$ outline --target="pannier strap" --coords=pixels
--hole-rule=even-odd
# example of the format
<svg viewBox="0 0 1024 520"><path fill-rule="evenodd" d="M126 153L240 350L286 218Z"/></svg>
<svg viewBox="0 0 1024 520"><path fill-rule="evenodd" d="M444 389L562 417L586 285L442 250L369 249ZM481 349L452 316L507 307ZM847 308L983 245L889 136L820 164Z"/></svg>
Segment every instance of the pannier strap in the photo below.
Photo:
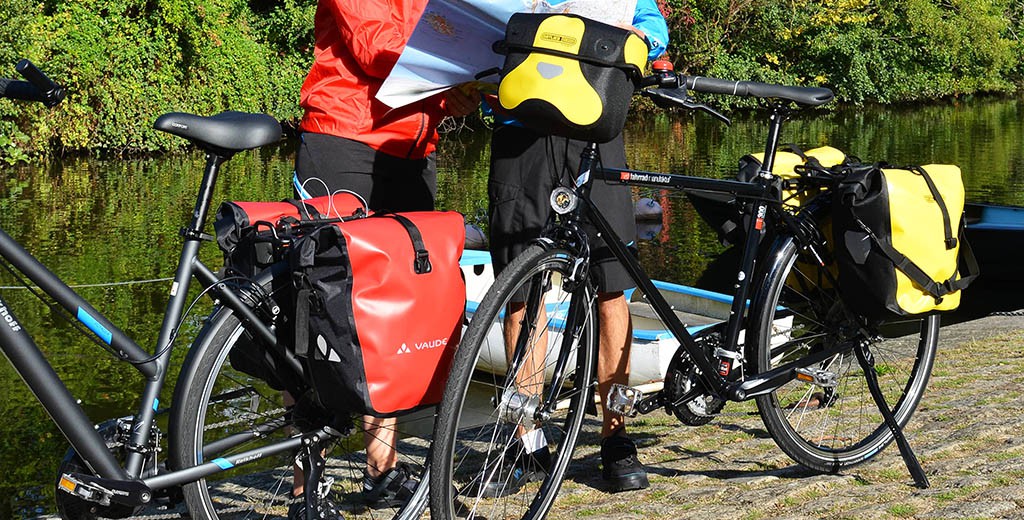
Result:
<svg viewBox="0 0 1024 520"><path fill-rule="evenodd" d="M958 240L953 236L951 226L951 220L945 203L941 196L940 192L928 173L921 166L910 166L905 168L906 169L922 176L939 208L943 219L946 250L953 249L957 246Z"/></svg>
<svg viewBox="0 0 1024 520"><path fill-rule="evenodd" d="M285 199L284 201L298 208L300 220L317 220L321 219L321 215L316 207L301 200L293 199Z"/></svg>
<svg viewBox="0 0 1024 520"><path fill-rule="evenodd" d="M640 76L640 70L636 65L629 63L606 60L547 48L530 45L509 43L505 40L499 40L493 44L492 50L499 54L505 55L512 51L520 51L535 52L587 63L594 65L606 67L622 69L632 73L636 76Z"/></svg>
<svg viewBox="0 0 1024 520"><path fill-rule="evenodd" d="M972 249L967 241L959 240L960 248L958 255L958 268L948 280L940 282L934 280L911 260L884 241L879 239L858 217L857 222L866 233L871 237L873 242L896 267L938 301L945 295L964 289L978 276L980 270ZM963 234L963 224L959 230Z"/></svg>
<svg viewBox="0 0 1024 520"><path fill-rule="evenodd" d="M432 268L429 257L429 253L424 245L421 234L413 222L404 216L399 214L386 214L387 217L393 218L403 226L409 235L415 252L414 267L415 274L425 274L431 272Z"/></svg>

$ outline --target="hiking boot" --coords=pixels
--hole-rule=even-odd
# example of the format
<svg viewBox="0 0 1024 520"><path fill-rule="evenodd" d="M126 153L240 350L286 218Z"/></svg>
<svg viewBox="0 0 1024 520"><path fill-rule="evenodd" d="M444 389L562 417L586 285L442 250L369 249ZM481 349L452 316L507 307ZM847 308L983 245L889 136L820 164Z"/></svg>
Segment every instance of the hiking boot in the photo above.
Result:
<svg viewBox="0 0 1024 520"><path fill-rule="evenodd" d="M314 517L320 520L344 520L344 516L341 514L340 510L330 498L327 497L320 500L318 507L318 514ZM301 496L296 498L296 502L290 505L287 516L288 520L307 520L305 498Z"/></svg>
<svg viewBox="0 0 1024 520"><path fill-rule="evenodd" d="M413 477L410 467L403 463L399 464L375 478L370 477L364 470L363 489L363 500L372 508L388 508L402 506L411 499L420 481Z"/></svg>
<svg viewBox="0 0 1024 520"><path fill-rule="evenodd" d="M649 487L647 472L638 459L636 447L632 440L623 435L614 435L604 439L601 444L602 475L604 479L610 483L613 492L643 489Z"/></svg>
<svg viewBox="0 0 1024 520"><path fill-rule="evenodd" d="M491 461L482 478L489 478L479 488L475 494L479 497L486 498L495 498L507 496L517 493L526 483L543 480L546 476L551 466L551 460L550 451L545 447L532 453L526 453L523 444L517 441L507 447L499 459Z"/></svg>

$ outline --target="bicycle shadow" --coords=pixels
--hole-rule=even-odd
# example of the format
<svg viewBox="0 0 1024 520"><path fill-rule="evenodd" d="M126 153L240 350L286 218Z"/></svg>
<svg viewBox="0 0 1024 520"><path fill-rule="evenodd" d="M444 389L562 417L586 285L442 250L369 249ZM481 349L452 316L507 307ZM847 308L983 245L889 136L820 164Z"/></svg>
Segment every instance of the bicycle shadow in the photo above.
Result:
<svg viewBox="0 0 1024 520"><path fill-rule="evenodd" d="M704 450L691 448L671 442L668 438L680 435L677 428L685 433L686 426L679 425L670 433L654 433L631 429L628 436L636 443L640 458L649 474L668 478L691 477L703 477L720 481L751 480L773 477L777 478L796 479L816 476L820 473L796 464L779 468L774 458L764 457L762 461L749 456L737 457L733 450L717 449ZM600 492L610 492L610 485L601 477L599 422L590 420L581 433L573 461L565 474L565 480ZM716 425L722 432L741 433L753 440L763 441L772 439L764 428L724 422ZM692 466L694 462L711 468L691 469L678 467L688 465ZM650 456L657 457L656 461L650 460ZM694 436L699 433L693 429ZM719 448L729 447L724 444Z"/></svg>

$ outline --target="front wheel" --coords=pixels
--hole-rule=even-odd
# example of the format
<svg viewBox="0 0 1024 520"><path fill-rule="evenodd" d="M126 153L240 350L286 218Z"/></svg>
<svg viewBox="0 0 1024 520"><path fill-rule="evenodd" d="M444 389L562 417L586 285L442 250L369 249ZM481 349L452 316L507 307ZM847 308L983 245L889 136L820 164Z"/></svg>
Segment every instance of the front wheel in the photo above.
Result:
<svg viewBox="0 0 1024 520"><path fill-rule="evenodd" d="M767 430L782 450L797 462L816 471L833 472L867 461L882 451L894 439L869 392L864 373L853 350L847 350L811 367L835 377L835 384L823 386L795 379L771 393L755 399ZM858 336L860 328L850 321L838 294L825 270L807 252L801 251L791 237L778 241L765 279L753 304L751 325L753 372L760 373ZM933 367L939 328L938 315L908 319L886 323L871 331L874 336L870 349L875 359L875 371L886 401L901 428L907 424L921 399Z"/></svg>
<svg viewBox="0 0 1024 520"><path fill-rule="evenodd" d="M473 313L470 324L455 355L434 431L435 446L431 461L430 501L432 514L441 518L543 518L553 503L573 451L588 403L592 403L594 359L596 348L594 293L589 284L572 281L577 259L567 251L530 246L501 273Z"/></svg>
<svg viewBox="0 0 1024 520"><path fill-rule="evenodd" d="M363 426L363 416L356 416L340 421L317 404L309 390L296 397L274 389L263 380L233 367L231 352L236 349L253 349L256 341L230 309L221 308L213 314L192 346L176 388L170 433L172 440L171 459L175 469L182 469L261 447L267 447L329 424L337 428L349 423L351 432L326 449L327 463L323 476L333 478L332 501L346 518L417 518L427 505L427 485L417 485L410 500L387 503L368 503L364 491L364 470L367 466L366 439L374 430ZM185 485L184 494L192 519L253 518L285 518L300 501L292 497L297 452L286 451L275 456L268 456ZM426 464L433 409L423 411L394 421L385 421L386 428L379 428L400 465L415 478L426 480ZM261 298L275 298L275 291L268 281L258 293Z"/></svg>

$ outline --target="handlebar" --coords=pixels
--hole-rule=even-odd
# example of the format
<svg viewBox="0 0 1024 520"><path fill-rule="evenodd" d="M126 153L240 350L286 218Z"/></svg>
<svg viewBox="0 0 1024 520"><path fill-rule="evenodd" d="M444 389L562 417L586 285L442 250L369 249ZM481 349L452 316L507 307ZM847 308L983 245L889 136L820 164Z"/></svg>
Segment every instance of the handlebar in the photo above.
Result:
<svg viewBox="0 0 1024 520"><path fill-rule="evenodd" d="M643 78L640 83L640 87L655 87L659 89L677 89L688 91L736 96L786 100L807 106L817 106L830 102L834 97L833 92L827 88L815 87L790 86L749 81L737 81L706 77L681 75L667 70L658 70L653 75Z"/></svg>
<svg viewBox="0 0 1024 520"><path fill-rule="evenodd" d="M28 81L23 81L0 78L0 97L17 100L41 102L48 107L54 107L64 99L66 92L64 88L51 80L27 59L21 59L14 68Z"/></svg>

